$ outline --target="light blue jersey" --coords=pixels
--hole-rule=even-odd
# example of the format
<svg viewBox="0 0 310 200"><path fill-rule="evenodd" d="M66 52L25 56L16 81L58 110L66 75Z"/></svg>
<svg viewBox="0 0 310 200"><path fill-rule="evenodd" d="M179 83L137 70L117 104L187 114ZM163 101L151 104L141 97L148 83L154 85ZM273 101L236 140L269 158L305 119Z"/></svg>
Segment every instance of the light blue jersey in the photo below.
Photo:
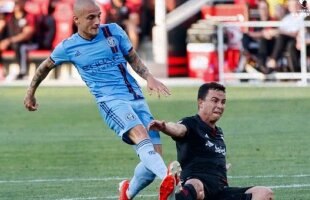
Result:
<svg viewBox="0 0 310 200"><path fill-rule="evenodd" d="M124 57L132 50L132 45L127 35L121 27L114 23L110 24L100 25L99 32L92 40L86 40L76 33L56 46L50 57L57 66L64 62L70 62L74 64L82 78L96 99L100 114L109 127L120 137L127 143L132 144L126 133L134 127L140 125L147 126L153 118L143 96L141 89L133 77L129 73L127 69L127 62ZM148 131L152 144L160 144L160 137L158 131Z"/></svg>
<svg viewBox="0 0 310 200"><path fill-rule="evenodd" d="M64 62L70 62L74 64L83 80L89 88L91 92L95 97L97 102L103 102L117 99L120 100L129 100L144 99L141 89L134 78L129 73L127 69L127 62L124 57L126 55L132 50L132 45L126 34L122 28L113 22L112 24L108 24L100 25L99 32L96 37L91 40L87 40L83 38L77 33L74 34L69 38L58 44L50 56L56 65L59 65Z"/></svg>

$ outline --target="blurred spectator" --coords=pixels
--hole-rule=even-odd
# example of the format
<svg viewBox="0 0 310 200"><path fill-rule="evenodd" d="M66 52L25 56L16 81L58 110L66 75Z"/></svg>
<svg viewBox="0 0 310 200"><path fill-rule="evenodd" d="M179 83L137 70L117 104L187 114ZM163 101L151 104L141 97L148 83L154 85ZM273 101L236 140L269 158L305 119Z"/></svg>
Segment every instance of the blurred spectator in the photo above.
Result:
<svg viewBox="0 0 310 200"><path fill-rule="evenodd" d="M275 20L280 20L284 18L284 17L287 13L287 11L284 5L280 4L279 4L275 5L275 7L274 14L272 18Z"/></svg>
<svg viewBox="0 0 310 200"><path fill-rule="evenodd" d="M6 24L5 19L5 15L4 13L0 13L0 42L5 36L5 26ZM4 69L1 58L1 50L0 53L0 80L3 80L4 78Z"/></svg>
<svg viewBox="0 0 310 200"><path fill-rule="evenodd" d="M109 3L105 4L104 9L106 20L105 18L106 23L116 23L122 27L127 33L132 43L134 49L137 49L139 45L139 35L141 31L139 26L140 24L140 17L139 15L141 10L142 2L141 0L111 0Z"/></svg>
<svg viewBox="0 0 310 200"><path fill-rule="evenodd" d="M6 20L5 28L7 32L7 36L0 41L0 56L2 51L9 49L13 49L15 51L16 57L20 67L20 71L16 78L17 79L22 79L26 74L28 70L27 63L27 53L29 50L33 50L38 48L38 44L34 42L35 24L35 17L27 13L24 9L24 5L23 1L16 1L14 7L13 13L9 14Z"/></svg>
<svg viewBox="0 0 310 200"><path fill-rule="evenodd" d="M277 9L276 11L278 5L282 6L280 7L285 7L286 4L288 0L267 0L269 7L269 12L271 17L274 18L278 18L276 17L277 13ZM297 2L299 1L297 0L296 0Z"/></svg>
<svg viewBox="0 0 310 200"><path fill-rule="evenodd" d="M294 42L298 32L302 25L303 20L303 16L298 13L301 7L300 6L299 1L293 0L288 0L288 9L289 13L280 21L280 25L278 29L279 33L276 37L275 45L272 52L270 59L267 63L267 68L271 71L275 70L277 68L277 70L283 70L278 68L277 67L279 67L277 63L278 59L282 57L285 54L283 54L287 49L288 45L292 42Z"/></svg>
<svg viewBox="0 0 310 200"><path fill-rule="evenodd" d="M266 66L266 62L269 55L270 56L272 52L272 48L274 44L274 37L277 32L275 28L267 27L257 27L243 35L242 41L245 52L248 62L252 62L257 64L253 66L258 70L263 73L268 73ZM272 20L272 19L269 12L269 6L267 1L265 0L259 0L258 4L259 20L262 21L268 21ZM255 57L252 55L256 55Z"/></svg>
<svg viewBox="0 0 310 200"><path fill-rule="evenodd" d="M39 42L39 49L45 49L49 50L52 49L53 41L55 37L56 31L56 21L53 15L55 10L55 3L51 0L48 2L47 14L41 16L39 20L40 21L38 29L40 30L36 31L40 34L38 34Z"/></svg>
<svg viewBox="0 0 310 200"><path fill-rule="evenodd" d="M5 14L4 13L0 13L0 41L4 36L4 31L6 22L5 21Z"/></svg>
<svg viewBox="0 0 310 200"><path fill-rule="evenodd" d="M288 61L289 66L290 70L296 72L300 72L301 70L300 53L302 44L301 41L301 32L299 31L296 37L296 38L295 42L290 43L288 47L289 56ZM306 52L306 56L309 57L310 55L310 27L306 27L305 30L305 38ZM309 22L310 20L310 16L306 16L304 20Z"/></svg>
<svg viewBox="0 0 310 200"><path fill-rule="evenodd" d="M53 42L53 46L55 46L60 42L68 37L72 34L73 30L77 31L72 28L75 27L72 22L73 14L73 5L69 2L72 0L53 0L52 5L55 6L55 10L53 15L56 21L56 31L55 38Z"/></svg>
<svg viewBox="0 0 310 200"><path fill-rule="evenodd" d="M0 13L8 13L12 12L14 5L14 0L0 0Z"/></svg>
<svg viewBox="0 0 310 200"><path fill-rule="evenodd" d="M151 38L152 36L152 29L155 23L155 0L144 0L141 8L140 23L141 31L140 36L140 40L142 39L141 37L147 36L145 37Z"/></svg>

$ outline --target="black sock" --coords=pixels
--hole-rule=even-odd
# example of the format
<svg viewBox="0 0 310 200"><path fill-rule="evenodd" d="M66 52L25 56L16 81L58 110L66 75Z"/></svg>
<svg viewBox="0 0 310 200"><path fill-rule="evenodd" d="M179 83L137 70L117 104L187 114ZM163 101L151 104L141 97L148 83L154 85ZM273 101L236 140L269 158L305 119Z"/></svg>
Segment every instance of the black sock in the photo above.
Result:
<svg viewBox="0 0 310 200"><path fill-rule="evenodd" d="M197 194L195 189L193 185L189 184L185 184L187 185L184 185L181 191L175 195L176 199L177 200L196 200L197 198Z"/></svg>

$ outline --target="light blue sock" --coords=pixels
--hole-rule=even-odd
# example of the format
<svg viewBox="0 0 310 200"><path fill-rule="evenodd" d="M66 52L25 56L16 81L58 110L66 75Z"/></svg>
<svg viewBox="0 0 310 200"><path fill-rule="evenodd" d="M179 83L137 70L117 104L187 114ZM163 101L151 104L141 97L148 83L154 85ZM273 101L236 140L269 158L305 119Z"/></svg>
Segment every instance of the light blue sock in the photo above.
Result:
<svg viewBox="0 0 310 200"><path fill-rule="evenodd" d="M142 162L140 162L136 167L135 169L133 178L130 180L130 184L127 192L128 196L130 199L134 198L137 194L151 183L152 183L156 176L156 175L149 170L144 166Z"/></svg>
<svg viewBox="0 0 310 200"><path fill-rule="evenodd" d="M136 147L136 151L141 161L146 168L152 172L161 179L162 179L166 176L167 172L167 168L161 156L155 150L153 144L152 144L150 139L146 139L137 144Z"/></svg>

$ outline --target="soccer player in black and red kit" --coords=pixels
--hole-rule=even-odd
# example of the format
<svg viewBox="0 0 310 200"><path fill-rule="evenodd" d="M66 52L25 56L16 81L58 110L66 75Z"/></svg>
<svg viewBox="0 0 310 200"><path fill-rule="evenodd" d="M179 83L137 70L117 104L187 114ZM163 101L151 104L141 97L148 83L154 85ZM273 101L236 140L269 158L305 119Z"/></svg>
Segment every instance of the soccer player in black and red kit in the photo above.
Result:
<svg viewBox="0 0 310 200"><path fill-rule="evenodd" d="M172 137L176 141L177 153L177 158L182 168L181 177L182 188L179 192L174 194L175 186L178 181L177 178L169 179L164 179L161 185L159 199L164 200L174 199L179 200L187 199L194 200L198 199L201 200L205 199L210 200L272 200L274 199L272 190L264 186L242 187L229 187L227 180L226 155L226 146L224 140L224 135L220 127L216 126L216 122L220 119L225 110L226 100L225 87L217 83L213 82L204 84L199 88L198 95L198 114L184 118L177 123L155 120L150 123L149 128L154 130L158 130Z"/></svg>

